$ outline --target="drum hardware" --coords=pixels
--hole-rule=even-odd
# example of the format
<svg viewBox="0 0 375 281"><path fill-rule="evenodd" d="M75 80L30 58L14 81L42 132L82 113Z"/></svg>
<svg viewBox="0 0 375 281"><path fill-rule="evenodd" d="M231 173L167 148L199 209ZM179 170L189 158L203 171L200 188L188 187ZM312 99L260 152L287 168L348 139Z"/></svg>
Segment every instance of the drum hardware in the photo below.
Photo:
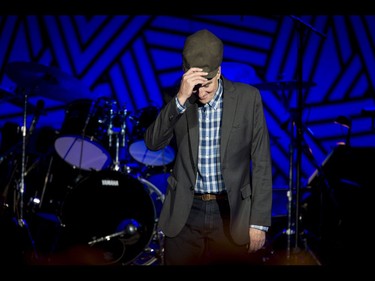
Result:
<svg viewBox="0 0 375 281"><path fill-rule="evenodd" d="M164 233L160 230L156 230L153 236L149 246L144 249L143 253L135 260L131 263L134 265L151 265L155 263L159 264L160 265L164 265L164 237L165 237ZM154 249L156 248L157 250Z"/></svg>
<svg viewBox="0 0 375 281"><path fill-rule="evenodd" d="M51 157L49 162L48 163L47 173L46 174L44 178L41 195L39 197L36 190L33 196L29 198L31 199L29 201L30 209L33 210L35 213L35 210L41 208L41 206L44 201L44 199L46 191L47 186L49 182L50 174L51 176L51 169L53 161L53 157Z"/></svg>
<svg viewBox="0 0 375 281"><path fill-rule="evenodd" d="M163 232L157 228L158 219L160 214L161 209L165 198L164 192L158 188L155 184L142 177L138 176L137 179L143 184L147 187L147 190L154 203L156 213L154 225L155 225L155 228L148 246L144 248L143 252L131 263L137 265L150 265L156 262L162 265L164 264L163 256L164 248L164 238L165 236ZM155 204L159 202L159 205Z"/></svg>
<svg viewBox="0 0 375 281"><path fill-rule="evenodd" d="M128 112L126 108L124 108L118 112L116 112L112 109L110 109L110 118L108 131L109 141L109 147L112 147L112 135L116 135L116 137L121 136L121 146L125 148L126 142L125 134L126 132L126 120ZM115 117L119 117L120 115L120 121L119 119Z"/></svg>
<svg viewBox="0 0 375 281"><path fill-rule="evenodd" d="M40 100L38 100L32 121L31 122L29 129L28 137L30 137L32 134L41 115L44 108L44 102L41 98Z"/></svg>
<svg viewBox="0 0 375 281"><path fill-rule="evenodd" d="M80 181L90 173L86 172L71 166L58 156L54 150L47 154L46 158L40 161L38 170L29 176L28 182L32 184L34 188L33 193L29 197L29 210L31 215L42 217L47 220L52 221L62 227L64 226L61 217L63 205L67 196L71 193Z"/></svg>
<svg viewBox="0 0 375 281"><path fill-rule="evenodd" d="M25 103L24 114L22 130L22 147L21 168L21 173L20 184L18 188L19 196L19 205L18 216L19 214L18 221L19 225L22 227L26 225L24 221L23 214L23 196L25 191L24 176L25 178L26 152L26 138L27 116L26 107L28 98L28 94L26 90L24 96Z"/></svg>
<svg viewBox="0 0 375 281"><path fill-rule="evenodd" d="M122 108L119 112L115 112L112 107L110 110L109 125L107 132L109 141L109 148L113 147L113 134L115 137L115 157L114 162L112 168L113 170L118 171L121 169L120 164L119 155L120 151L120 147L126 147L126 120L128 112L126 108Z"/></svg>
<svg viewBox="0 0 375 281"><path fill-rule="evenodd" d="M21 158L22 156L18 154L23 144L18 143L9 150L7 152L0 162L2 172L1 176L4 180L2 182L2 193L0 194L1 198L1 206L4 210L7 209L11 210L12 214L18 214L19 212L20 197L19 195L21 182L20 169ZM25 166L23 174L25 178L37 168L40 162L40 156L34 159L30 155L25 158ZM24 190L23 201L25 201L26 189L27 184L24 180Z"/></svg>
<svg viewBox="0 0 375 281"><path fill-rule="evenodd" d="M17 169L16 170L17 166L15 159L13 164L13 167L9 175L9 180L5 181L5 186L1 194L1 214L6 212L7 211L11 208L12 208L12 214L16 214L16 203L15 205L16 197L16 193L13 197L13 201L14 201L12 205L9 205L9 191L11 190L11 186L16 175ZM16 192L16 188L14 188L13 190L15 194Z"/></svg>

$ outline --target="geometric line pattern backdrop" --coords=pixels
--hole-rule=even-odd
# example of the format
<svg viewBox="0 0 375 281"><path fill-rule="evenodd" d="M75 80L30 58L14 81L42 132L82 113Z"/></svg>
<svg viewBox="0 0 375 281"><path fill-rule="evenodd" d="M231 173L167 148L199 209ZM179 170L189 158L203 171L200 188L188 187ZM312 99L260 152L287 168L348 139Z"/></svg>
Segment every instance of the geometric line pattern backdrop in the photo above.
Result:
<svg viewBox="0 0 375 281"><path fill-rule="evenodd" d="M136 119L149 107L160 109L168 98L176 92L172 91L182 74L181 51L187 35L201 28L208 28L225 42L223 72L229 78L258 85L261 91L272 140L272 149L274 188L287 188L289 180L289 159L293 123L297 111L301 110L303 133L302 178L304 187L316 167L316 163L321 164L337 143L345 140L349 129L334 122L340 115L351 122L351 146L375 146L374 116L370 116L375 103L375 15L304 15L300 17L248 15L208 15L186 16L160 15L18 15L0 16L0 128L10 122L23 126L24 109L19 85L7 75L7 66L13 62L31 62L56 68L79 83L82 90L73 96L77 99L86 98L95 100L103 96L113 100L118 106L127 110L129 116ZM26 122L28 127L34 116L33 112L39 100L44 100L44 109L36 127L50 126L59 131L65 118L65 112L69 102L57 92L31 93L28 100L31 106ZM296 82L299 77L299 62L302 66L302 90L302 109L298 105L299 89ZM2 134L2 139L8 137Z"/></svg>

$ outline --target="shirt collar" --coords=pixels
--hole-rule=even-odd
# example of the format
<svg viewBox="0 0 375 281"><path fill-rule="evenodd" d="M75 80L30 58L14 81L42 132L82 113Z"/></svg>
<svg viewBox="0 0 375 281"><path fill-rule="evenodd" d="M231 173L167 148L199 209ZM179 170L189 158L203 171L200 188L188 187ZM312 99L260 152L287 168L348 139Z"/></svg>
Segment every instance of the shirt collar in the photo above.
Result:
<svg viewBox="0 0 375 281"><path fill-rule="evenodd" d="M204 106L209 106L215 109L216 110L217 108L222 95L223 89L222 84L222 80L220 79L218 79L218 88L215 94L213 99Z"/></svg>

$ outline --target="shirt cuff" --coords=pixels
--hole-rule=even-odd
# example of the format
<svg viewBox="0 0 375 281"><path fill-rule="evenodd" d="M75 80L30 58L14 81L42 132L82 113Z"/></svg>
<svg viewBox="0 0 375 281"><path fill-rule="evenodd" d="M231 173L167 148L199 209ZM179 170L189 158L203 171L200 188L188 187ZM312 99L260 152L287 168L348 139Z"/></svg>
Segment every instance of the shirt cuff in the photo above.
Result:
<svg viewBox="0 0 375 281"><path fill-rule="evenodd" d="M265 226L255 225L250 225L250 228L253 228L261 230L267 232L269 228L270 227Z"/></svg>
<svg viewBox="0 0 375 281"><path fill-rule="evenodd" d="M186 109L187 108L183 105L181 105L177 97L177 96L176 94L175 100L177 107L179 113L182 114Z"/></svg>

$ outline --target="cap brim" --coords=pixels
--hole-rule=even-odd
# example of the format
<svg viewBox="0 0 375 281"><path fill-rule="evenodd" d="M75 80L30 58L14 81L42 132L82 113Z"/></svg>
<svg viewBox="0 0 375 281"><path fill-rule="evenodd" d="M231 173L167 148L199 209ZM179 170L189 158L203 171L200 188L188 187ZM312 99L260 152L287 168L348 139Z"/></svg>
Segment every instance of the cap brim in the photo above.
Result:
<svg viewBox="0 0 375 281"><path fill-rule="evenodd" d="M210 79L214 78L217 74L218 72L218 68L214 70L208 73L209 74L205 76L205 78Z"/></svg>
<svg viewBox="0 0 375 281"><path fill-rule="evenodd" d="M211 79L216 76L217 72L218 74L218 69L220 68L216 68L216 69L208 73L205 77L205 78L210 79ZM190 69L186 67L185 68L185 64L183 67L184 72L188 71ZM208 72L207 67L204 67L202 68L204 72Z"/></svg>

